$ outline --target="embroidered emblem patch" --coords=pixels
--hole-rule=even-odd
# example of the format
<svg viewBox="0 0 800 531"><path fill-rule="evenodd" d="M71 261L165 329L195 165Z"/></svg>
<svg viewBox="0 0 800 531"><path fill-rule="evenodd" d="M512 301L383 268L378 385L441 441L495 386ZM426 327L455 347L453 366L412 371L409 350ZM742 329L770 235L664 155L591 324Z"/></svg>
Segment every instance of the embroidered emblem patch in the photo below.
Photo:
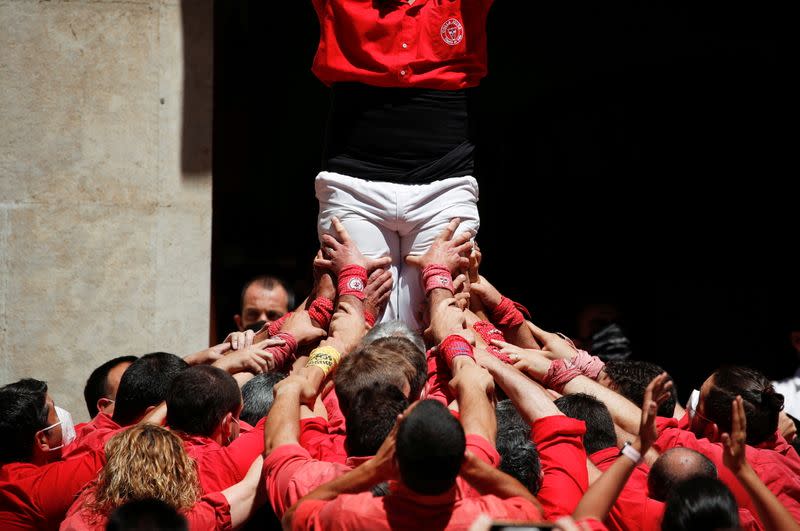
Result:
<svg viewBox="0 0 800 531"><path fill-rule="evenodd" d="M363 291L364 287L364 285L361 279L359 278L353 278L348 281L348 286L351 290L358 291Z"/></svg>
<svg viewBox="0 0 800 531"><path fill-rule="evenodd" d="M453 46L457 45L463 40L464 34L464 28L460 21L454 18L448 18L441 27L440 32L441 37L446 44Z"/></svg>

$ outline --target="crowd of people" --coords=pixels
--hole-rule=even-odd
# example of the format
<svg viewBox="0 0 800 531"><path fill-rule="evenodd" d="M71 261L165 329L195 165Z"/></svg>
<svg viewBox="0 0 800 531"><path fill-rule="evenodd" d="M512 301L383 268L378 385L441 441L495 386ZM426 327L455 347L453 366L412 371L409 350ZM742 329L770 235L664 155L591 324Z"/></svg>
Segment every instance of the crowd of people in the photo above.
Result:
<svg viewBox="0 0 800 531"><path fill-rule="evenodd" d="M236 527L302 529L484 529L525 525L561 529L797 529L800 516L800 457L789 442L797 433L781 420L783 400L763 374L745 367L721 367L707 378L694 401L683 409L670 376L646 360L603 360L575 346L568 337L536 327L525 307L500 294L479 271L481 256L470 231L457 232L459 219L452 220L423 254L414 257L426 301L419 331L401 321L382 319L393 282L385 260L365 258L338 219L332 218L333 234L314 260L315 284L308 297L288 312L289 295L279 282L257 280L244 287L239 327L220 344L184 357L164 352L113 358L89 374L84 394L91 421L75 426L58 402L69 390L48 388L46 383L31 377L0 387L0 526L4 529L227 529ZM272 291L260 305L250 289ZM272 311L251 311L278 300Z"/></svg>

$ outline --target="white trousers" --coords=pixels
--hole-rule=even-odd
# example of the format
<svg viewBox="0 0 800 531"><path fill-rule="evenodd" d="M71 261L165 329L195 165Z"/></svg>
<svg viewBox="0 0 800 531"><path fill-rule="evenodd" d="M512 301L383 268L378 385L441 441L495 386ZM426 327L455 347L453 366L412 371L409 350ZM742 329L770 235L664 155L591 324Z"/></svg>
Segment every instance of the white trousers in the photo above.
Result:
<svg viewBox="0 0 800 531"><path fill-rule="evenodd" d="M405 256L423 254L452 218L459 217L461 221L457 233L467 230L477 231L479 227L479 215L477 205L479 194L477 181L470 176L445 179L428 184L412 185L363 180L331 172L322 171L318 175L315 182L316 196L319 202L318 234L332 234L331 218L335 216L339 218L363 254L371 259L389 255L392 260L391 268L394 284L388 305L379 322L400 318L415 330L421 326L418 315L424 301L420 269L405 265Z"/></svg>

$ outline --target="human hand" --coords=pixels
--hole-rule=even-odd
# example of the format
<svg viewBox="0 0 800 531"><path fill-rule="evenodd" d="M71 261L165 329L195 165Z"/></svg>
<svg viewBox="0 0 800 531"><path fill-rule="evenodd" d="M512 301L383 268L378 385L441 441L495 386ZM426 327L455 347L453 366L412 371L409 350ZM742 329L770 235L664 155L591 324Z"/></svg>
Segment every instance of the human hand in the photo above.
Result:
<svg viewBox="0 0 800 531"><path fill-rule="evenodd" d="M223 342L223 343L210 347L189 355L183 358L186 363L190 365L195 365L210 364L222 358L225 353L231 351L231 344L227 342Z"/></svg>
<svg viewBox="0 0 800 531"><path fill-rule="evenodd" d="M328 269L337 275L346 265L356 265L365 268L368 272L378 268L387 268L391 263L391 257L372 259L364 256L353 241L342 223L337 217L332 217L332 225L337 237L327 234L322 234L322 239L324 257L315 259L314 266Z"/></svg>
<svg viewBox="0 0 800 531"><path fill-rule="evenodd" d="M458 307L456 297L452 297L434 302L430 308L430 325L426 333L433 343L439 344L448 336L452 334L463 334L465 330L465 318L464 311Z"/></svg>
<svg viewBox="0 0 800 531"><path fill-rule="evenodd" d="M746 457L746 418L743 400L741 396L737 396L732 402L732 426L731 433L722 433L720 437L724 447L723 456L723 462L727 468L731 470L734 474L738 474L749 466Z"/></svg>
<svg viewBox="0 0 800 531"><path fill-rule="evenodd" d="M327 332L314 324L306 310L296 310L289 315L281 328L281 332L291 334L295 339L299 345L303 345L315 343L327 336Z"/></svg>
<svg viewBox="0 0 800 531"><path fill-rule="evenodd" d="M364 292L365 298L363 302L364 308L364 312L370 314L376 318L381 315L389 300L391 294L393 283L393 278L390 271L378 268L369 276Z"/></svg>
<svg viewBox="0 0 800 531"><path fill-rule="evenodd" d="M354 350L366 333L366 325L363 314L355 304L345 301L340 301L337 308L331 319L330 330L330 340L335 341L335 348L343 355Z"/></svg>
<svg viewBox="0 0 800 531"><path fill-rule="evenodd" d="M551 361L546 357L544 352L540 350L530 349L523 349L512 344L497 340L492 340L492 344L500 348L500 353L508 356L513 363L514 367L531 377L539 381L543 380L550 368Z"/></svg>
<svg viewBox="0 0 800 531"><path fill-rule="evenodd" d="M659 406L667 400L670 396L673 383L668 374L663 372L652 380L645 389L642 406L639 433L639 438L641 446L640 453L645 454L656 440L658 436L655 423Z"/></svg>
<svg viewBox="0 0 800 531"><path fill-rule="evenodd" d="M271 347L284 345L285 341L281 339L268 339L254 344L247 348L236 351L231 351L226 355L214 362L212 365L232 374L243 372L249 372L257 374L274 370L275 364L272 353L264 349Z"/></svg>
<svg viewBox="0 0 800 531"><path fill-rule="evenodd" d="M249 347L253 344L253 340L256 332L249 330L241 332L236 331L229 334L222 343L229 343L233 351L244 349Z"/></svg>
<svg viewBox="0 0 800 531"><path fill-rule="evenodd" d="M409 255L405 257L406 264L419 267L421 270L430 265L436 264L446 266L452 274L461 269L466 269L469 265L469 259L467 255L473 246L470 241L474 232L467 230L454 237L455 232L460 222L460 218L454 218L436 238L429 249L422 255Z"/></svg>
<svg viewBox="0 0 800 531"><path fill-rule="evenodd" d="M535 339L542 346L541 351L550 359L570 359L578 354L577 350L572 342L562 335L545 331L529 321L525 321Z"/></svg>

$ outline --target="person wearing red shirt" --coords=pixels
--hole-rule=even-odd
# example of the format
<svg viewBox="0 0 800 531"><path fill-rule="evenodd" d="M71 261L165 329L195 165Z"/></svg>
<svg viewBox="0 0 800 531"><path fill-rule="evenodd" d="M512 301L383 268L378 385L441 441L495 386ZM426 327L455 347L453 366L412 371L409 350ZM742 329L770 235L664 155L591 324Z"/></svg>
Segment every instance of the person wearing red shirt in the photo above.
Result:
<svg viewBox="0 0 800 531"><path fill-rule="evenodd" d="M88 378L84 388L84 397L89 415L92 419L102 412L109 416L113 415L115 400L122 376L127 368L139 358L135 356L120 356L107 361L94 370ZM80 438L80 430L76 427L77 433Z"/></svg>
<svg viewBox="0 0 800 531"><path fill-rule="evenodd" d="M184 449L180 438L168 430L152 424L141 424L116 434L107 444L107 462L97 479L81 492L60 527L60 531L100 531L105 529L109 514L129 500L158 499L185 515L191 530L231 529L240 525L253 513L263 460L260 455L255 459L242 481L219 492L201 494L195 465Z"/></svg>
<svg viewBox="0 0 800 531"><path fill-rule="evenodd" d="M458 217L464 222L458 231L476 233L479 227L477 170L474 162L476 121L473 109L477 87L487 71L486 21L492 0L418 0L362 2L343 0L312 0L320 23L320 40L311 71L331 89L331 102L322 157L322 170L316 177L315 187L319 205L318 231L324 249L333 216L340 218L364 253L371 257L391 256L394 285L382 320L399 319L415 326L418 307L425 298L416 268L403 262L407 255L421 255L451 218Z"/></svg>
<svg viewBox="0 0 800 531"><path fill-rule="evenodd" d="M180 436L189 455L197 464L198 475L203 494L221 491L242 480L254 459L263 452L263 419L249 432L240 436L239 417L242 407L241 393L235 379L223 370L212 366L195 366L187 369L175 378L167 394L167 425Z"/></svg>
<svg viewBox="0 0 800 531"><path fill-rule="evenodd" d="M76 495L83 486L94 478L105 462L104 452L88 452L80 457L63 461L59 459L64 440L62 433L66 431L65 418L57 409L47 390L46 383L33 379L25 379L0 388L0 433L4 434L0 444L0 521L4 530L25 530L56 529Z"/></svg>

